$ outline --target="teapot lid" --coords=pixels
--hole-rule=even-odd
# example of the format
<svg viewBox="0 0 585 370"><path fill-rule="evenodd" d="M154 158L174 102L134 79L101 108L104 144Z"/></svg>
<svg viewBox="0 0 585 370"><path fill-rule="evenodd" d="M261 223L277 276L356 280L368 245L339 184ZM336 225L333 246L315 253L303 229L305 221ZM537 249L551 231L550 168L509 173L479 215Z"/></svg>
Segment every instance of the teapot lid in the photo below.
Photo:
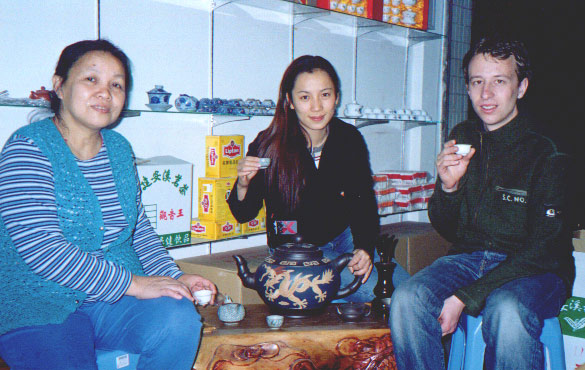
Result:
<svg viewBox="0 0 585 370"><path fill-rule="evenodd" d="M285 243L275 248L274 257L278 260L291 260L296 261L319 260L323 258L323 252L316 246L312 244L299 242L291 242L289 243Z"/></svg>

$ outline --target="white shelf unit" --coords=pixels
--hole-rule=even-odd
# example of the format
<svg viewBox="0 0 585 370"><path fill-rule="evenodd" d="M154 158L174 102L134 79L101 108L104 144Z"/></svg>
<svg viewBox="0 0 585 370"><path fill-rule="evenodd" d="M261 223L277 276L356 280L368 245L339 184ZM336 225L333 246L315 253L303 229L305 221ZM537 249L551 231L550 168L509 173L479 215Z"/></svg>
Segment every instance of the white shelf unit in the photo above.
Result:
<svg viewBox="0 0 585 370"><path fill-rule="evenodd" d="M304 54L321 55L331 61L340 76L342 94L338 115L342 116L344 105L355 100L369 107L425 109L435 122L345 120L360 127L368 145L373 170L392 169L425 170L434 175L434 162L441 140L440 122L445 88L443 80L445 38L443 34L446 0L431 1L434 7L432 23L438 27L425 32L297 4L287 0L247 0L225 1L193 0L99 0L72 4L67 0L55 0L48 4L35 0L6 3L0 15L0 38L11 41L0 46L3 57L2 68L12 71L1 80L0 90L8 89L12 97L24 97L42 85L49 87L55 63L63 47L80 39L101 37L111 40L125 51L132 61L134 87L129 99L129 111L141 116L124 118L116 129L129 139L138 157L171 155L194 163L193 199L194 215L197 211L197 178L204 176L204 136L211 133L219 135L244 134L246 146L272 119L268 116L226 116L202 114L182 114L146 112L147 92L157 83L173 94L171 100L184 93L200 98L204 97L276 99L282 74L292 59ZM174 257L180 258L262 244L266 238L261 235L243 239L213 242L172 250ZM0 141L6 140L11 132L25 124L29 110L0 106ZM383 217L383 223L411 220L427 220L425 211Z"/></svg>

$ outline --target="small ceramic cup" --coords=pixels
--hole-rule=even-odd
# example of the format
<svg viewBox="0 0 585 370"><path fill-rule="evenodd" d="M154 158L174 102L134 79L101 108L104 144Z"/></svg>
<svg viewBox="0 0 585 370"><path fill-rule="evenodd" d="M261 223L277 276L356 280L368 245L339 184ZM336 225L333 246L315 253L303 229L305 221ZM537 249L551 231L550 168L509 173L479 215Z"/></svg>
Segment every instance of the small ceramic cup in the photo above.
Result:
<svg viewBox="0 0 585 370"><path fill-rule="evenodd" d="M455 153L457 154L465 156L466 155L470 152L471 146L470 144L457 144L455 145L458 149L459 150Z"/></svg>
<svg viewBox="0 0 585 370"><path fill-rule="evenodd" d="M259 158L260 164L260 169L264 169L268 167L269 166L271 162L271 158Z"/></svg>
<svg viewBox="0 0 585 370"><path fill-rule="evenodd" d="M270 315L266 317L266 319L267 325L272 329L278 329L282 326L284 321L284 317L280 315Z"/></svg>
<svg viewBox="0 0 585 370"><path fill-rule="evenodd" d="M204 305L208 304L211 300L213 292L210 290L198 290L193 293L194 297L199 305Z"/></svg>

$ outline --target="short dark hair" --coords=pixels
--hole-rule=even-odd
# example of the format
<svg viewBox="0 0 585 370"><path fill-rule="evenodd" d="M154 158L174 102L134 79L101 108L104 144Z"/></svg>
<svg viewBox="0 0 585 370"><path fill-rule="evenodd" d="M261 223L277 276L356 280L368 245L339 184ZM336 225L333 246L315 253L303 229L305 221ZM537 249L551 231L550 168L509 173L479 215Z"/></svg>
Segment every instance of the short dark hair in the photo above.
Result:
<svg viewBox="0 0 585 370"><path fill-rule="evenodd" d="M469 83L469 65L472 58L479 54L483 54L488 55L499 60L505 60L512 56L514 57L516 65L516 71L519 83L526 77L529 81L532 77L532 71L527 49L522 41L507 39L498 35L494 36L487 36L482 38L474 44L471 47L464 57L462 65L466 83Z"/></svg>
<svg viewBox="0 0 585 370"><path fill-rule="evenodd" d="M55 69L54 75L61 77L63 83L67 80L69 72L76 62L86 54L93 51L102 51L110 54L120 61L123 67L125 74L125 84L126 96L131 89L132 81L130 62L126 54L119 48L107 40L101 39L96 40L85 40L74 43L64 48L60 56ZM55 92L51 92L51 109L55 115L59 114L61 102Z"/></svg>

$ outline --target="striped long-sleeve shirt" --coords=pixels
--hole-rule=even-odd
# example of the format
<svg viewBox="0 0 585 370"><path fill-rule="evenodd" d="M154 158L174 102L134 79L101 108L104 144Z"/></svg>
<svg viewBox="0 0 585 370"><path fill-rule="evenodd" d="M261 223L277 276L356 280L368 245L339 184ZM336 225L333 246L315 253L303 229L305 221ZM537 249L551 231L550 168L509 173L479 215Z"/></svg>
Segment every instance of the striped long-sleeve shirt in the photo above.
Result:
<svg viewBox="0 0 585 370"><path fill-rule="evenodd" d="M30 139L15 135L6 144L0 158L0 215L18 253L32 270L43 277L73 289L87 293L87 301L97 301L114 302L123 296L130 285L132 276L125 268L104 259L102 250L115 240L122 230L128 226L122 211L106 149L104 144L95 158L85 161L77 160L78 165L97 197L101 207L105 230L102 249L92 252L84 252L65 238L59 226L54 188L53 174L49 160ZM133 238L133 247L147 275L159 275L177 278L183 274L161 244L142 207L139 188L136 202L138 209L138 219Z"/></svg>

